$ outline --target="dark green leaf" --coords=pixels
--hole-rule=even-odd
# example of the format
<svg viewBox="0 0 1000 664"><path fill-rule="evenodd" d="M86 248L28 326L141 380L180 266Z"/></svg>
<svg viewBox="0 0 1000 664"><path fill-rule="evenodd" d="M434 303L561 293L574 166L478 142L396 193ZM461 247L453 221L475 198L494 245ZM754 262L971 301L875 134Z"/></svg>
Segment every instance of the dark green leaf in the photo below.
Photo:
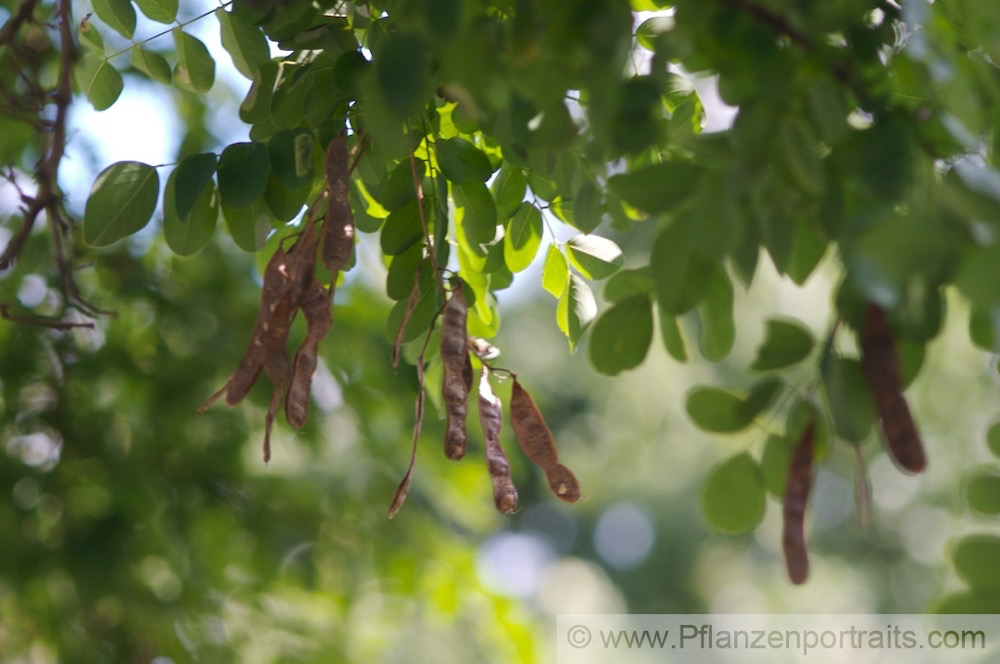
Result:
<svg viewBox="0 0 1000 664"><path fill-rule="evenodd" d="M410 294L416 281L417 270L428 268L430 264L429 258L424 258L424 248L422 244L415 244L406 250L392 257L387 273L386 284L386 294L392 299L397 301L406 299Z"/></svg>
<svg viewBox="0 0 1000 664"><path fill-rule="evenodd" d="M989 471L980 471L970 480L966 488L966 497L970 506L977 512L987 515L1000 515L1000 474Z"/></svg>
<svg viewBox="0 0 1000 664"><path fill-rule="evenodd" d="M418 201L414 199L404 207L390 213L383 226L381 232L380 241L382 250L385 254L394 256L402 253L411 247L422 238L422 228Z"/></svg>
<svg viewBox="0 0 1000 664"><path fill-rule="evenodd" d="M685 219L678 219L659 234L652 248L650 264L655 285L657 301L665 313L676 314L684 313L694 307L702 297L707 287L713 264L698 256L694 249L694 240L690 222Z"/></svg>
<svg viewBox="0 0 1000 664"><path fill-rule="evenodd" d="M154 21L165 24L173 23L176 19L178 10L178 0L133 0L145 16Z"/></svg>
<svg viewBox="0 0 1000 664"><path fill-rule="evenodd" d="M163 228L165 240L172 251L181 256L192 256L205 247L214 235L219 214L219 199L215 186L205 187L190 209L186 219L181 219L173 202L177 197L175 188L179 175L180 167L169 176L164 190L163 207Z"/></svg>
<svg viewBox="0 0 1000 664"><path fill-rule="evenodd" d="M783 123L779 132L784 154L786 166L791 176L792 181L805 193L812 196L818 196L822 193L825 183L822 161L820 160L817 141L810 128L803 119L796 117Z"/></svg>
<svg viewBox="0 0 1000 664"><path fill-rule="evenodd" d="M127 39L132 39L134 32L137 18L134 8L129 0L93 0L92 5L95 12L102 21Z"/></svg>
<svg viewBox="0 0 1000 664"><path fill-rule="evenodd" d="M130 48L130 63L138 70L150 78L158 82L165 84L169 84L172 79L171 70L169 64L163 56L157 53L144 49L137 45Z"/></svg>
<svg viewBox="0 0 1000 664"><path fill-rule="evenodd" d="M593 280L599 280L609 277L620 269L623 263L622 250L612 241L595 235L576 235L567 244L568 258L575 268L584 276Z"/></svg>
<svg viewBox="0 0 1000 664"><path fill-rule="evenodd" d="M973 588L982 588L1000 592L1000 575L997 575L997 564L1000 559L1000 538L995 535L977 534L964 537L958 543L953 554L953 561L958 575Z"/></svg>
<svg viewBox="0 0 1000 664"><path fill-rule="evenodd" d="M76 67L75 74L77 85L97 111L104 110L113 105L123 90L123 81L119 72L104 58L88 52L81 58Z"/></svg>
<svg viewBox="0 0 1000 664"><path fill-rule="evenodd" d="M696 425L703 430L716 433L735 433L743 430L752 422L754 415L749 413L744 396L724 389L713 387L697 387L688 394L686 406L688 414Z"/></svg>
<svg viewBox="0 0 1000 664"><path fill-rule="evenodd" d="M696 311L700 328L700 348L703 356L713 362L721 361L730 353L735 340L735 329L733 315L733 290L729 277L721 267L712 270L706 294L697 307Z"/></svg>
<svg viewBox="0 0 1000 664"><path fill-rule="evenodd" d="M505 161L491 186L491 191L496 202L498 218L499 222L504 223L518 210L524 198L527 187L526 181L519 168Z"/></svg>
<svg viewBox="0 0 1000 664"><path fill-rule="evenodd" d="M287 189L296 190L307 186L311 183L314 172L314 160L315 138L312 132L306 129L291 129L279 131L272 137L269 146L271 165L271 171Z"/></svg>
<svg viewBox="0 0 1000 664"><path fill-rule="evenodd" d="M420 38L412 34L394 33L384 38L375 50L374 64L375 78L380 92L392 113L400 118L404 118L418 111L429 91L430 83L429 69L430 59L426 46Z"/></svg>
<svg viewBox="0 0 1000 664"><path fill-rule="evenodd" d="M486 154L469 142L460 138L439 139L435 144L435 153L442 172L449 180L455 183L472 182L485 182L492 174L494 170Z"/></svg>
<svg viewBox="0 0 1000 664"><path fill-rule="evenodd" d="M249 79L253 79L260 66L266 62L270 61L270 50L267 41L259 27L245 22L238 17L220 7L215 13L220 23L222 45L230 55L237 70Z"/></svg>
<svg viewBox="0 0 1000 664"><path fill-rule="evenodd" d="M860 364L857 360L830 356L823 366L823 380L835 432L843 440L854 443L862 441L869 433L875 421L875 413L871 393Z"/></svg>
<svg viewBox="0 0 1000 664"><path fill-rule="evenodd" d="M570 273L567 261L561 250L556 245L552 244L548 248L543 270L542 283L544 289L554 297L560 298L568 285Z"/></svg>
<svg viewBox="0 0 1000 664"><path fill-rule="evenodd" d="M244 208L261 199L266 189L271 167L268 147L261 143L246 142L230 144L223 151L218 164L218 186L223 205L236 209Z"/></svg>
<svg viewBox="0 0 1000 664"><path fill-rule="evenodd" d="M496 236L497 218L497 212L495 204L489 191L484 184L476 182L467 182L453 189L456 200L456 204L462 208L462 216L460 222L464 229L467 240L473 247L487 244L493 241Z"/></svg>
<svg viewBox="0 0 1000 664"><path fill-rule="evenodd" d="M541 244L543 229L543 223L541 214L535 206L525 201L509 222L503 242L503 253L505 264L511 273L516 273L528 268L533 261Z"/></svg>
<svg viewBox="0 0 1000 664"><path fill-rule="evenodd" d="M200 198L211 182L216 170L217 158L214 153L203 153L189 156L182 160L175 170L175 179L174 183L175 191L174 210L179 219L186 220L196 201Z"/></svg>
<svg viewBox="0 0 1000 664"><path fill-rule="evenodd" d="M624 269L612 275L605 285L603 295L605 300L612 302L617 302L633 295L642 294L652 295L654 291L654 284L649 266L636 269Z"/></svg>
<svg viewBox="0 0 1000 664"><path fill-rule="evenodd" d="M280 222L287 222L296 217L302 210L307 200L311 188L308 184L300 189L290 191L272 172L269 177L267 186L264 193L264 200L272 215Z"/></svg>
<svg viewBox="0 0 1000 664"><path fill-rule="evenodd" d="M406 205L416 197L416 190L414 185L413 166L408 159L404 159L393 168L388 177L380 198L381 205L388 211L398 210ZM423 161L416 160L417 180L422 180L424 176L425 166Z"/></svg>
<svg viewBox="0 0 1000 664"><path fill-rule="evenodd" d="M179 27L172 29L178 61L174 71L175 82L182 88L195 93L204 93L211 89L215 76L215 63L204 43L195 37L185 32Z"/></svg>
<svg viewBox="0 0 1000 664"><path fill-rule="evenodd" d="M601 315L594 324L590 339L589 353L592 364L600 372L607 375L616 375L622 371L634 368L643 362L648 352L652 340L653 330L652 303L647 295L634 295L615 304Z"/></svg>
<svg viewBox="0 0 1000 664"><path fill-rule="evenodd" d="M678 362L686 362L688 358L685 342L679 326L676 317L668 313L664 312L663 308L658 304L657 309L660 326L661 336L665 347L669 355Z"/></svg>
<svg viewBox="0 0 1000 664"><path fill-rule="evenodd" d="M1000 422L995 422L989 429L986 436L987 444L990 450L995 456L1000 457Z"/></svg>
<svg viewBox="0 0 1000 664"><path fill-rule="evenodd" d="M159 177L154 167L143 163L132 161L124 161L113 164L102 171L96 179L86 204L83 227L84 240L88 245L98 247L107 246L142 229L152 217L159 193Z"/></svg>
<svg viewBox="0 0 1000 664"><path fill-rule="evenodd" d="M611 191L634 207L649 213L666 212L677 208L687 201L696 189L703 172L701 167L691 163L677 162L667 162L645 167L609 178L608 186Z"/></svg>
<svg viewBox="0 0 1000 664"><path fill-rule="evenodd" d="M253 253L263 248L276 220L263 199L258 199L249 205L240 209L233 208L223 205L222 210L224 220L231 236L236 245L245 251Z"/></svg>
<svg viewBox="0 0 1000 664"><path fill-rule="evenodd" d="M254 77L253 82L246 96L239 109L240 119L249 124L261 122L270 117L272 99L279 70L278 63L269 62L261 65Z"/></svg>
<svg viewBox="0 0 1000 664"><path fill-rule="evenodd" d="M738 535L752 530L763 518L766 502L766 492L761 470L756 461L748 453L742 453L726 460L712 468L707 475L701 494L701 505L707 524L715 531L730 535Z"/></svg>
<svg viewBox="0 0 1000 664"><path fill-rule="evenodd" d="M764 340L757 351L756 357L750 368L756 371L767 371L786 368L804 360L810 353L814 345L814 340L811 332L797 321L789 319L785 320L772 319L767 321L767 329Z"/></svg>

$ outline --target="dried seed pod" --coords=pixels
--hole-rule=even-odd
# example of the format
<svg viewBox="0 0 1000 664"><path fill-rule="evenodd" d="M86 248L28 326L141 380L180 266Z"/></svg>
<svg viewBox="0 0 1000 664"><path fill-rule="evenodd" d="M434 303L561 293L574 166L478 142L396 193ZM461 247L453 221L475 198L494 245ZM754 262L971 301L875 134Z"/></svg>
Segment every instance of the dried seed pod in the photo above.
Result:
<svg viewBox="0 0 1000 664"><path fill-rule="evenodd" d="M485 455L488 471L492 482L496 507L502 513L511 513L517 508L518 494L511 480L509 462L500 442L499 436L502 426L502 405L498 397L493 393L489 379L489 369L484 367L480 381L479 392L479 415L485 443Z"/></svg>
<svg viewBox="0 0 1000 664"><path fill-rule="evenodd" d="M510 405L512 427L516 438L524 454L545 472L550 488L557 497L568 502L576 502L581 496L579 484L573 473L558 461L558 456L553 436L531 396L522 387L515 377L513 383L512 396Z"/></svg>
<svg viewBox="0 0 1000 664"><path fill-rule="evenodd" d="M322 230L322 261L327 268L333 271L343 270L349 262L354 245L355 228L349 200L350 181L345 132L340 132L327 148L325 168L328 197L328 205Z"/></svg>
<svg viewBox="0 0 1000 664"><path fill-rule="evenodd" d="M328 333L332 325L332 313L330 303L333 286L329 291L318 281L313 279L302 298L301 309L306 319L307 333L294 358L285 405L286 420L295 428L301 428L307 420L312 379L317 365L318 347Z"/></svg>
<svg viewBox="0 0 1000 664"><path fill-rule="evenodd" d="M468 343L469 350L475 354L483 361L490 361L499 357L501 353L500 349L479 337L469 336Z"/></svg>
<svg viewBox="0 0 1000 664"><path fill-rule="evenodd" d="M444 371L442 388L447 414L447 420L445 440L445 452L448 459L459 460L464 456L467 446L466 420L468 395L471 389L472 378L467 341L467 320L468 308L462 292L461 281L457 281L451 296L444 307L441 334L440 355Z"/></svg>
<svg viewBox="0 0 1000 664"><path fill-rule="evenodd" d="M865 325L860 336L862 369L871 389L881 424L887 449L899 466L911 473L919 473L926 468L926 458L921 440L906 400L902 393L902 380L897 348L893 334L883 310L873 303L868 303Z"/></svg>
<svg viewBox="0 0 1000 664"><path fill-rule="evenodd" d="M812 480L814 440L814 422L810 421L793 450L789 467L783 504L783 548L790 580L795 584L802 584L808 576L809 564L804 532L806 507L811 490Z"/></svg>
<svg viewBox="0 0 1000 664"><path fill-rule="evenodd" d="M871 486L870 479L868 475L863 454L860 446L855 445L855 467L854 480L856 505L860 524L863 530L867 530L870 521L871 503Z"/></svg>

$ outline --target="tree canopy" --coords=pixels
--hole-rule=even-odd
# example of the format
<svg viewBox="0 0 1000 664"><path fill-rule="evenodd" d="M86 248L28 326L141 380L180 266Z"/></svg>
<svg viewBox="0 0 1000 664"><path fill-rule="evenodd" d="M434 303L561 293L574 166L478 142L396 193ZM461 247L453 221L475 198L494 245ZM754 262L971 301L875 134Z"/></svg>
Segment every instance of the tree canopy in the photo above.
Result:
<svg viewBox="0 0 1000 664"><path fill-rule="evenodd" d="M0 7L0 163L6 183L0 204L0 432L11 462L0 465L0 483L14 498L0 506L5 554L0 579L1 652L94 653L94 661L145 661L157 656L222 661L404 659L410 647L382 642L370 625L391 625L427 648L448 637L456 662L497 651L497 661L533 661L543 639L525 607L477 581L475 540L498 528L490 504L519 524L546 513L556 532L567 511L538 505L601 495L601 472L564 441L581 439L578 416L599 411L611 385L674 379L649 367L689 367L694 385L672 406L709 437L751 442L722 446L698 476L700 517L717 536L776 537L791 582L809 579L808 525L824 472L853 473L853 501L863 522L873 508L867 467L887 455L900 474L939 477L979 515L1000 515L1000 479L985 450L1000 456L1000 426L982 434L927 408L942 367L933 346L964 326L976 405L997 378L1000 323L1000 14L977 0L904 1L661 0L237 0L210 8L169 0L6 0ZM131 90L158 90L182 128L174 161L94 163L89 194L66 184L67 152L85 138L71 122L74 107L110 110ZM963 588L930 603L942 611L998 611L1000 600L992 564L1000 538L982 531L958 542L953 561ZM812 289L811 310L791 313L752 293L762 285ZM677 585L675 603L657 604L632 587L632 607L692 611L707 608L692 586ZM941 443L974 437L982 454L957 465ZM871 608L923 610L926 596ZM760 526L777 501L781 533ZM574 368L551 369L553 353L573 358ZM555 552L585 555L556 537ZM677 560L693 560L692 548L677 544ZM622 452L641 475L642 454Z"/></svg>

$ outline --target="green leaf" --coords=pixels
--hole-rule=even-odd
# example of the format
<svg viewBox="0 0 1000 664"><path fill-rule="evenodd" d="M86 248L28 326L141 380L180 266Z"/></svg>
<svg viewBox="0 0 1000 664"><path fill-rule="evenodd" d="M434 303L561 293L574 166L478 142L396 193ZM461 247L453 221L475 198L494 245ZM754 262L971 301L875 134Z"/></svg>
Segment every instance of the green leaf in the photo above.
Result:
<svg viewBox="0 0 1000 664"><path fill-rule="evenodd" d="M858 443L866 437L874 424L876 416L871 393L860 364L857 360L837 357L831 357L823 363L822 369L824 386L835 433L846 442Z"/></svg>
<svg viewBox="0 0 1000 664"><path fill-rule="evenodd" d="M597 307L592 291L583 279L574 274L570 274L568 285L561 296L557 308L556 317L559 328L566 336L569 342L570 351L574 352L577 344L586 329L597 313Z"/></svg>
<svg viewBox="0 0 1000 664"><path fill-rule="evenodd" d="M269 177L263 198L272 215L280 222L287 222L298 216L306 202L311 188L308 184L300 189L295 190L287 189L272 171Z"/></svg>
<svg viewBox="0 0 1000 664"><path fill-rule="evenodd" d="M709 471L702 489L701 500L702 511L709 527L718 532L730 535L738 535L752 530L763 518L766 502L766 493L761 469L753 458L746 452L732 457L716 465Z"/></svg>
<svg viewBox="0 0 1000 664"><path fill-rule="evenodd" d="M378 88L392 113L401 119L419 111L430 89L430 57L423 40L413 34L393 33L382 39L375 50L374 61L375 78Z"/></svg>
<svg viewBox="0 0 1000 664"><path fill-rule="evenodd" d="M987 433L986 438L988 447L995 456L1000 457L1000 422L995 422L990 428Z"/></svg>
<svg viewBox="0 0 1000 664"><path fill-rule="evenodd" d="M825 181L822 162L819 156L817 141L811 130L804 120L798 117L794 117L782 123L779 132L784 154L786 166L793 182L805 193L812 196L819 196L824 189Z"/></svg>
<svg viewBox="0 0 1000 664"><path fill-rule="evenodd" d="M311 130L305 129L289 129L280 131L271 138L269 145L269 150L271 162L271 171L288 190L296 190L308 186L312 182L314 171L314 160L315 138Z"/></svg>
<svg viewBox="0 0 1000 664"><path fill-rule="evenodd" d="M679 326L676 317L670 314L665 312L661 306L657 304L658 319L660 324L661 336L665 347L669 355L678 362L686 362L688 358L685 342Z"/></svg>
<svg viewBox="0 0 1000 664"><path fill-rule="evenodd" d="M410 294L415 283L418 269L422 270L430 267L430 259L424 257L424 247L420 244L415 244L407 250L391 257L386 279L386 293L391 299L398 301L406 299Z"/></svg>
<svg viewBox="0 0 1000 664"><path fill-rule="evenodd" d="M186 219L182 220L178 214L174 202L177 196L175 187L179 176L180 167L169 175L164 191L163 204L163 229L166 243L173 252L181 256L190 256L196 254L207 245L214 235L219 214L219 198L215 186L205 187L190 209Z"/></svg>
<svg viewBox="0 0 1000 664"><path fill-rule="evenodd" d="M93 0L92 5L95 12L102 21L127 39L132 39L134 32L137 18L134 8L129 0Z"/></svg>
<svg viewBox="0 0 1000 664"><path fill-rule="evenodd" d="M204 43L195 37L185 32L179 27L172 29L178 60L174 70L174 81L183 89L197 93L204 93L212 88L215 76L215 63Z"/></svg>
<svg viewBox="0 0 1000 664"><path fill-rule="evenodd" d="M130 63L138 70L150 78L158 82L165 84L169 84L172 79L171 69L166 59L160 54L144 49L137 45L130 48Z"/></svg>
<svg viewBox="0 0 1000 664"><path fill-rule="evenodd" d="M253 253L258 251L264 247L273 226L277 221L271 213L264 199L258 199L249 205L239 209L229 207L223 204L222 211L227 228L235 244L245 251Z"/></svg>
<svg viewBox="0 0 1000 664"><path fill-rule="evenodd" d="M185 220L194 205L211 182L216 170L217 158L214 153L204 153L189 156L182 160L175 170L175 211L180 220Z"/></svg>
<svg viewBox="0 0 1000 664"><path fill-rule="evenodd" d="M657 301L665 313L680 314L692 309L703 296L707 287L713 264L702 258L694 251L694 239L690 221L686 219L677 219L661 232L654 243L651 253L650 264L656 288Z"/></svg>
<svg viewBox="0 0 1000 664"><path fill-rule="evenodd" d="M1000 559L1000 538L995 535L977 534L963 537L958 543L953 554L953 560L957 574L974 589L982 588L1000 592L1000 575L997 575L997 563Z"/></svg>
<svg viewBox="0 0 1000 664"><path fill-rule="evenodd" d="M498 219L501 223L505 222L517 212L524 198L527 188L526 181L520 169L505 161L491 186L491 191L496 203Z"/></svg>
<svg viewBox="0 0 1000 664"><path fill-rule="evenodd" d="M661 213L676 209L686 202L697 188L698 183L703 174L703 168L692 163L678 162L664 162L613 176L608 179L608 187L612 192L634 207L649 213Z"/></svg>
<svg viewBox="0 0 1000 664"><path fill-rule="evenodd" d="M651 51L656 51L656 41L658 37L674 29L675 21L672 16L655 16L645 20L638 28L635 34L637 42L645 48Z"/></svg>
<svg viewBox="0 0 1000 664"><path fill-rule="evenodd" d="M828 240L818 231L817 226L804 219L799 219L795 224L790 253L784 268L785 272L796 285L802 286L821 261L827 250Z"/></svg>
<svg viewBox="0 0 1000 664"><path fill-rule="evenodd" d="M220 23L221 39L222 45L232 58L234 66L245 76L252 80L262 64L270 61L270 49L264 35L259 27L245 22L238 17L220 7L215 12Z"/></svg>
<svg viewBox="0 0 1000 664"><path fill-rule="evenodd" d="M400 208L416 198L416 190L414 185L413 168L409 160L405 159L393 168L388 177L381 193L380 201L385 210L392 211ZM421 160L416 160L417 180L423 180L426 164Z"/></svg>
<svg viewBox="0 0 1000 664"><path fill-rule="evenodd" d="M755 371L768 371L786 368L804 360L812 351L814 344L814 340L811 332L797 321L790 319L784 320L772 319L767 321L767 329L764 340L757 351L756 357L750 368Z"/></svg>
<svg viewBox="0 0 1000 664"><path fill-rule="evenodd" d="M465 231L466 237L471 246L485 245L493 241L497 232L497 212L495 204L489 191L484 184L476 182L466 182L453 190L457 205L463 208L461 223Z"/></svg>
<svg viewBox="0 0 1000 664"><path fill-rule="evenodd" d="M700 328L700 348L703 356L710 361L717 362L725 358L732 349L735 339L735 329L733 315L733 289L729 277L721 267L715 267L712 272L704 299L698 305L696 311Z"/></svg>
<svg viewBox="0 0 1000 664"><path fill-rule="evenodd" d="M778 498L784 497L788 473L794 447L793 441L785 437L771 435L766 440L760 463L764 484L768 492Z"/></svg>
<svg viewBox="0 0 1000 664"><path fill-rule="evenodd" d="M620 269L623 263L623 257L621 249L612 241L595 235L577 235L567 242L568 258L573 265L583 276L593 280L599 280L609 277Z"/></svg>
<svg viewBox="0 0 1000 664"><path fill-rule="evenodd" d="M245 123L252 124L262 122L270 117L272 100L274 93L274 87L278 77L279 65L273 61L261 65L254 77L253 82L244 100L241 104L239 110L240 119Z"/></svg>
<svg viewBox="0 0 1000 664"><path fill-rule="evenodd" d="M218 165L218 186L223 205L235 209L242 209L261 199L267 187L271 167L268 147L261 143L244 142L228 145L222 153Z"/></svg>
<svg viewBox="0 0 1000 664"><path fill-rule="evenodd" d="M93 55L103 58L105 53L104 48L104 43L101 34L93 24L85 18L80 22L79 31L79 39L81 46L88 50Z"/></svg>
<svg viewBox="0 0 1000 664"><path fill-rule="evenodd" d="M159 179L155 168L147 164L133 161L125 161L112 164L101 172L95 181L85 207L83 230L84 241L89 245L95 247L107 246L142 229L152 217L159 193Z"/></svg>
<svg viewBox="0 0 1000 664"><path fill-rule="evenodd" d="M977 512L987 515L1000 515L1000 474L990 471L982 471L973 476L966 488L966 497L970 507Z"/></svg>
<svg viewBox="0 0 1000 664"><path fill-rule="evenodd" d="M1000 613L1000 593L979 589L968 590L949 594L932 605L929 611L935 614L995 614Z"/></svg>
<svg viewBox="0 0 1000 664"><path fill-rule="evenodd" d="M650 268L646 266L638 269L628 269L622 270L611 276L605 285L603 295L605 300L611 302L617 302L634 295L641 294L653 295L654 285Z"/></svg>
<svg viewBox="0 0 1000 664"><path fill-rule="evenodd" d="M542 284L544 289L554 297L561 298L568 284L570 275L569 267L564 254L556 245L550 244L547 251L543 269Z"/></svg>
<svg viewBox="0 0 1000 664"><path fill-rule="evenodd" d="M80 59L75 70L75 78L78 86L97 111L105 110L115 103L123 89L123 81L119 72L104 58L88 52Z"/></svg>
<svg viewBox="0 0 1000 664"><path fill-rule="evenodd" d="M615 304L603 313L594 324L590 339L589 353L592 364L601 373L613 376L623 371L637 367L645 359L652 341L653 331L652 302L647 295L634 295Z"/></svg>
<svg viewBox="0 0 1000 664"><path fill-rule="evenodd" d="M390 213L381 230L380 242L383 253L387 255L394 256L402 253L411 247L421 239L423 235L418 202L416 198L403 207Z"/></svg>
<svg viewBox="0 0 1000 664"><path fill-rule="evenodd" d="M139 7L143 14L153 21L165 24L173 23L176 19L178 10L178 0L134 0L135 4Z"/></svg>
<svg viewBox="0 0 1000 664"><path fill-rule="evenodd" d="M543 223L541 214L535 206L525 201L510 221L503 242L503 252L505 264L511 273L517 273L529 267L536 255L541 244L543 229Z"/></svg>
<svg viewBox="0 0 1000 664"><path fill-rule="evenodd" d="M748 396L725 389L708 386L694 388L688 395L686 409L693 422L703 430L716 433L735 433L741 431L751 424L755 417L765 410L775 398L782 387L780 381L763 381L753 387Z"/></svg>
<svg viewBox="0 0 1000 664"><path fill-rule="evenodd" d="M438 140L435 144L435 153L442 172L448 180L460 184L464 182L485 182L492 174L494 170L486 154L469 142L458 137Z"/></svg>
<svg viewBox="0 0 1000 664"><path fill-rule="evenodd" d="M1000 281L1000 246L986 247L972 247L966 250L963 256L958 273L955 278L955 284L964 295L977 305L987 308L1000 304L1000 294L996 286Z"/></svg>

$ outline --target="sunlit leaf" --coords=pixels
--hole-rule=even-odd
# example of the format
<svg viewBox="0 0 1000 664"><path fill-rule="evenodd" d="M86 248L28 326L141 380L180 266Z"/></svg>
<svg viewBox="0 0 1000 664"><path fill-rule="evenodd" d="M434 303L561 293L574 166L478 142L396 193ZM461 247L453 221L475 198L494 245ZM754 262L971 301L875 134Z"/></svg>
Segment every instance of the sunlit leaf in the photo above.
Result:
<svg viewBox="0 0 1000 664"><path fill-rule="evenodd" d="M564 254L555 244L551 244L547 251L543 271L542 284L544 289L554 297L560 298L568 285L570 273L568 264Z"/></svg>
<svg viewBox="0 0 1000 664"><path fill-rule="evenodd" d="M102 21L127 39L132 39L135 30L137 17L130 0L92 0L92 5L95 12Z"/></svg>
<svg viewBox="0 0 1000 664"><path fill-rule="evenodd" d="M162 55L148 50L137 45L130 48L130 63L137 69L155 81L165 84L169 84L172 79L171 69L167 61Z"/></svg>
<svg viewBox="0 0 1000 664"><path fill-rule="evenodd" d="M543 232L543 224L541 214L535 206L529 203L522 203L521 207L509 222L503 241L504 258L507 268L513 273L519 272L530 266L534 259L540 246Z"/></svg>
<svg viewBox="0 0 1000 664"><path fill-rule="evenodd" d="M593 294L586 282L575 274L571 274L566 288L560 298L557 308L557 323L560 329L567 337L571 352L575 351L576 346L585 331L596 315L597 307Z"/></svg>
<svg viewBox="0 0 1000 664"><path fill-rule="evenodd" d="M599 280L609 277L620 269L623 263L623 257L621 249L613 241L594 235L577 235L569 240L566 246L569 259L572 264L584 276L590 279Z"/></svg>
<svg viewBox="0 0 1000 664"><path fill-rule="evenodd" d="M178 0L133 0L145 16L154 21L161 23L168 24L172 23L176 20L178 9Z"/></svg>

